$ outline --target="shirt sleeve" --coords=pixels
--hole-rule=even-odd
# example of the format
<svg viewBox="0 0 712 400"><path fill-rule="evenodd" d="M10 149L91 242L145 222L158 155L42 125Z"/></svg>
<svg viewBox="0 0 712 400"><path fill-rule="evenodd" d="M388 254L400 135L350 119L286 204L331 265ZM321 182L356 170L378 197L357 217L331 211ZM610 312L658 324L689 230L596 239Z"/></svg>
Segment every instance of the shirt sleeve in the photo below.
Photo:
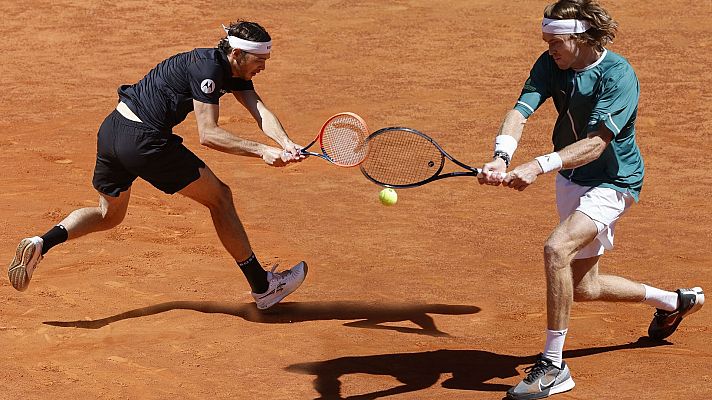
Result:
<svg viewBox="0 0 712 400"><path fill-rule="evenodd" d="M519 98L513 109L520 112L525 118L529 118L550 96L550 83L552 79L551 74L551 61L550 57L545 51L535 63L530 72L530 75L524 85Z"/></svg>
<svg viewBox="0 0 712 400"><path fill-rule="evenodd" d="M587 133L595 131L599 129L599 124L604 123L607 128L616 136L636 117L639 97L639 84L634 72L631 67L625 64L621 64L612 68L605 76L602 86L601 92L590 116L587 129Z"/></svg>
<svg viewBox="0 0 712 400"><path fill-rule="evenodd" d="M219 100L221 95L220 90L223 86L223 72L220 65L210 60L199 60L188 65L188 76L192 97L198 101L209 104L219 104Z"/></svg>
<svg viewBox="0 0 712 400"><path fill-rule="evenodd" d="M250 80L246 80L238 78L233 78L228 81L226 85L226 89L228 92L243 91L250 90L254 90L254 83Z"/></svg>

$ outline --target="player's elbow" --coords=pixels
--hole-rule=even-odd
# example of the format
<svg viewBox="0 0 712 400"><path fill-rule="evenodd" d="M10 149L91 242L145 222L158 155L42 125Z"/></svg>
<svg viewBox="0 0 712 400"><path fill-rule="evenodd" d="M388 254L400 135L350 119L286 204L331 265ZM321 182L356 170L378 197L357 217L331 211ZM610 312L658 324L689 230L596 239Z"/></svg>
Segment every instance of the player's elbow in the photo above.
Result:
<svg viewBox="0 0 712 400"><path fill-rule="evenodd" d="M218 141L217 141L213 138L202 138L202 136L199 142L201 145L211 149L217 150L221 150L222 148L219 143Z"/></svg>
<svg viewBox="0 0 712 400"><path fill-rule="evenodd" d="M212 147L213 142L212 142L210 137L207 135L200 133L199 136L199 141L200 145L208 147Z"/></svg>
<svg viewBox="0 0 712 400"><path fill-rule="evenodd" d="M602 141L596 143L592 152L595 156L594 160L595 159L598 159L604 152L608 145L608 142Z"/></svg>
<svg viewBox="0 0 712 400"><path fill-rule="evenodd" d="M214 148L216 144L216 136L213 131L209 128L205 128L203 129L199 129L199 143L203 146L209 147L210 148Z"/></svg>

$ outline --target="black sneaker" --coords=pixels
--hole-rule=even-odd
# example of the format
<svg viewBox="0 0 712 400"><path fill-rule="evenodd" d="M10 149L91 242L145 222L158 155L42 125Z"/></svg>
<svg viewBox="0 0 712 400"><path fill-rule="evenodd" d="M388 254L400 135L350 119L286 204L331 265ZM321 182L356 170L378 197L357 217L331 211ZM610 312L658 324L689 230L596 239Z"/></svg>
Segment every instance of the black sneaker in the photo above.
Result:
<svg viewBox="0 0 712 400"><path fill-rule="evenodd" d="M648 334L650 338L657 340L662 340L673 334L684 317L698 311L704 303L704 293L701 287L695 287L687 289L677 289L679 304L677 309L671 312L659 309L655 312L654 317L648 329Z"/></svg>
<svg viewBox="0 0 712 400"><path fill-rule="evenodd" d="M546 398L551 395L564 392L572 389L575 385L570 373L568 366L563 360L560 368L556 367L551 361L539 354L534 365L524 369L528 374L519 384L511 388L507 392L507 397L511 399L520 400L526 400Z"/></svg>

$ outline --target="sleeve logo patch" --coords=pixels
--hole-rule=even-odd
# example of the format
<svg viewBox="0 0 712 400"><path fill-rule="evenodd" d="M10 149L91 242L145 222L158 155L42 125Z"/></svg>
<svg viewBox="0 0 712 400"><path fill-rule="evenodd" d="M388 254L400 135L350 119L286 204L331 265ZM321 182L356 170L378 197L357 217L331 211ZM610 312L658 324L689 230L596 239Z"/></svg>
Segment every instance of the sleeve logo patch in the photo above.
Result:
<svg viewBox="0 0 712 400"><path fill-rule="evenodd" d="M211 94L215 89L215 84L213 80L209 79L206 79L202 81L200 86L202 91L206 94Z"/></svg>
<svg viewBox="0 0 712 400"><path fill-rule="evenodd" d="M525 90L533 92L537 91L535 87L531 84L531 78L528 78L524 85L524 90Z"/></svg>

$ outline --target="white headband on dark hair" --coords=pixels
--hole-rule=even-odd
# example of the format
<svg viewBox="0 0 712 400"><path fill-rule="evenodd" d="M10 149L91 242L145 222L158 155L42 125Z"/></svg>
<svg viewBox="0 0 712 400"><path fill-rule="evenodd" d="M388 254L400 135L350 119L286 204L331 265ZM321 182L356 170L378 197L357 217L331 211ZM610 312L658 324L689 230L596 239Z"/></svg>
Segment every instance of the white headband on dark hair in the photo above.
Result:
<svg viewBox="0 0 712 400"><path fill-rule="evenodd" d="M269 54L271 51L272 41L264 42L259 42L251 41L239 38L238 37L229 35L229 29L225 25L221 25L226 32L229 45L234 49L238 49L243 50L247 52L258 54Z"/></svg>
<svg viewBox="0 0 712 400"><path fill-rule="evenodd" d="M542 32L552 34L574 34L586 32L592 25L586 20L568 19L555 19L543 18L542 25Z"/></svg>

